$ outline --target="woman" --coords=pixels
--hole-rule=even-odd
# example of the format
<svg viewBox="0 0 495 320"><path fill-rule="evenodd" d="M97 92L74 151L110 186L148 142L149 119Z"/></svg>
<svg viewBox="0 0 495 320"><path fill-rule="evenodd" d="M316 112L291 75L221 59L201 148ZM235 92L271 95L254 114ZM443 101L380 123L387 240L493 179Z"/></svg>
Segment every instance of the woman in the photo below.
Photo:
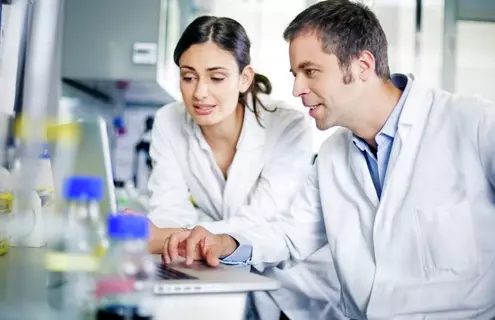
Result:
<svg viewBox="0 0 495 320"><path fill-rule="evenodd" d="M308 119L300 112L279 101L271 101L267 96L271 91L271 85L267 78L255 73L250 63L250 42L243 27L233 19L204 16L196 19L186 28L175 49L174 60L180 70L180 86L183 102L170 104L159 110L155 118L150 153L153 163L153 169L149 182L151 211L149 217L153 225L150 248L153 253L162 253L164 243L168 236L184 227L200 225L215 233L228 233L276 219L288 206L291 198L304 181L310 169L312 153L311 125Z"/></svg>

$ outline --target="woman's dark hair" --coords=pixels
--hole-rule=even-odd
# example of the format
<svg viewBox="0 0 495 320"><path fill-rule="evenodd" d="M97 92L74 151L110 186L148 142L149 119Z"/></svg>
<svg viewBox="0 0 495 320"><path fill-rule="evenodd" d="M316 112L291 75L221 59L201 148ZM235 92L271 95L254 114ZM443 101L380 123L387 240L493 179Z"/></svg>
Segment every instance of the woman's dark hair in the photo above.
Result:
<svg viewBox="0 0 495 320"><path fill-rule="evenodd" d="M230 18L224 17L202 16L197 18L189 24L181 36L174 51L174 62L178 67L180 58L185 51L193 45L205 43L211 41L224 50L228 51L233 55L237 62L240 73L251 62L250 51L251 44L246 32L240 23ZM268 110L257 95L261 94L270 94L272 90L271 84L268 78L260 74L255 73L252 84L245 93L240 93L239 98L239 103L245 107L248 107L247 100L248 93L251 93L252 103L253 109L251 110L255 115L259 124L262 125L259 118L259 106L267 111L273 112L274 110Z"/></svg>

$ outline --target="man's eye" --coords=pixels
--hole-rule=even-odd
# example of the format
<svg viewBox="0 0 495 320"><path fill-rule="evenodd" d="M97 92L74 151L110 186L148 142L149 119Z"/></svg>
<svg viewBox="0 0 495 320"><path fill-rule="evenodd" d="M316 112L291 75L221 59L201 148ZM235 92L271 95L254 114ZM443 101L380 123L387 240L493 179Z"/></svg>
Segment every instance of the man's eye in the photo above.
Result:
<svg viewBox="0 0 495 320"><path fill-rule="evenodd" d="M317 71L314 69L306 69L305 71L306 75L310 76L315 75L313 74Z"/></svg>

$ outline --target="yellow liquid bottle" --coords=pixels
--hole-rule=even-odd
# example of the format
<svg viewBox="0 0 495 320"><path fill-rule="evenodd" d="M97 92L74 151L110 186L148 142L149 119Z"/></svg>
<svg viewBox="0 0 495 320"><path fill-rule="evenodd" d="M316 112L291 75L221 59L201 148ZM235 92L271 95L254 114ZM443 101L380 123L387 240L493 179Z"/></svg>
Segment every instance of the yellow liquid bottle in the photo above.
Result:
<svg viewBox="0 0 495 320"><path fill-rule="evenodd" d="M0 193L0 255L6 254L9 249L9 238L7 226L12 214L12 203L13 195L8 192Z"/></svg>

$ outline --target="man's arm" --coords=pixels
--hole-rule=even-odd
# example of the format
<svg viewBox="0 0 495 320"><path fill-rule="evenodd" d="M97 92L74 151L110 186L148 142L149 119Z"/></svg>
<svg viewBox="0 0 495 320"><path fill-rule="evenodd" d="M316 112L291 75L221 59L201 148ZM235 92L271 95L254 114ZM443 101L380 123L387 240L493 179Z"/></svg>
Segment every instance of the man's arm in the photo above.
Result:
<svg viewBox="0 0 495 320"><path fill-rule="evenodd" d="M186 262L190 263L194 260L205 259L207 263L214 266L220 263L219 259L228 257L231 259L239 244L235 239L244 239L252 245L252 253L251 258L253 266L261 272L267 267L274 266L287 267L306 258L324 245L327 241L321 208L317 177L317 166L315 165L310 176L302 189L296 196L288 212L275 221L247 229L232 235L221 234L216 235L201 227L197 227L192 230L174 234L166 241L163 259L167 262L174 261L179 256L186 256ZM247 262L245 255L238 262Z"/></svg>
<svg viewBox="0 0 495 320"><path fill-rule="evenodd" d="M289 267L295 263L300 262L326 244L327 240L322 213L318 183L317 172L317 164L315 164L312 169L311 173L303 187L295 197L290 207L277 221L257 227L250 228L234 234L233 237L247 240L252 244L253 248L251 259L251 264L260 272L269 267L278 266L282 268Z"/></svg>
<svg viewBox="0 0 495 320"><path fill-rule="evenodd" d="M483 109L482 117L478 129L478 145L480 158L487 177L493 187L495 187L495 143L494 145L495 137L495 105L491 102L479 99L478 102Z"/></svg>

